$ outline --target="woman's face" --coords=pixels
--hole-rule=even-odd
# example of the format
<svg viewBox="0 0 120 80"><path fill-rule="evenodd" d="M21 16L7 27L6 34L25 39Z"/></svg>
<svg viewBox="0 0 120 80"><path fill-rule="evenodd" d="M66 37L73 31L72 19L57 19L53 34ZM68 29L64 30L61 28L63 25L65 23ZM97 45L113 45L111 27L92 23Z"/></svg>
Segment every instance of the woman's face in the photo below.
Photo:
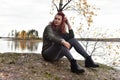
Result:
<svg viewBox="0 0 120 80"><path fill-rule="evenodd" d="M61 25L62 21L62 16L58 15L56 15L54 19L54 25L57 26Z"/></svg>

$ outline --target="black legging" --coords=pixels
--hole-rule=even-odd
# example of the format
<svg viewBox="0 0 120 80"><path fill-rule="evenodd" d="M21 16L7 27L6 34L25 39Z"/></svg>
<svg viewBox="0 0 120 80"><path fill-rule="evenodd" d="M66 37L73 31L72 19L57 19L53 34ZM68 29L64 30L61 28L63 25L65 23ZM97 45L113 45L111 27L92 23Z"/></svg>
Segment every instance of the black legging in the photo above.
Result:
<svg viewBox="0 0 120 80"><path fill-rule="evenodd" d="M49 61L53 61L58 60L64 56L66 56L67 57L69 61L73 59L74 59L70 52L71 51L62 45L53 43L53 45L43 52L42 53L43 57L47 60ZM80 44L75 38L73 38L67 41L71 44L71 49L73 46L75 50L85 58L89 56Z"/></svg>

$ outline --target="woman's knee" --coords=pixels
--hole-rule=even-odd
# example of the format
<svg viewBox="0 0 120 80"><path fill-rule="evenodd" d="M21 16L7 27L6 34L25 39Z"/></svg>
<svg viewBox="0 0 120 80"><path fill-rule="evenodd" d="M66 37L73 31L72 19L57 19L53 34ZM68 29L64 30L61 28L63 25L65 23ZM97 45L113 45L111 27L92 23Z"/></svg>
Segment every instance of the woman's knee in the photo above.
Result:
<svg viewBox="0 0 120 80"><path fill-rule="evenodd" d="M67 41L72 45L70 46L72 46L76 44L79 44L77 40L74 38L71 39Z"/></svg>
<svg viewBox="0 0 120 80"><path fill-rule="evenodd" d="M61 51L64 52L69 51L69 49L64 46L61 46Z"/></svg>

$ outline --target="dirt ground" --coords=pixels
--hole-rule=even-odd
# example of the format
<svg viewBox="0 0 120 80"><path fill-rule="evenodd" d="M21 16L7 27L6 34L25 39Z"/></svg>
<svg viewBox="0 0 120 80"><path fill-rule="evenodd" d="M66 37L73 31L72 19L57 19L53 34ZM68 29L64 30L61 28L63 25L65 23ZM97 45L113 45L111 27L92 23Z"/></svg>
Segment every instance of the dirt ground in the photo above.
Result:
<svg viewBox="0 0 120 80"><path fill-rule="evenodd" d="M70 72L70 68L68 60L64 58L57 62L51 62L53 63L47 62L42 58L41 54L29 53L1 53L0 56L0 80L120 80L120 75L119 77L120 71L114 69L105 65L100 64L100 67L98 68L92 69L94 68L85 68L84 65L84 61L80 61L79 59L78 63L85 69L85 73L81 74L77 74L73 73Z"/></svg>

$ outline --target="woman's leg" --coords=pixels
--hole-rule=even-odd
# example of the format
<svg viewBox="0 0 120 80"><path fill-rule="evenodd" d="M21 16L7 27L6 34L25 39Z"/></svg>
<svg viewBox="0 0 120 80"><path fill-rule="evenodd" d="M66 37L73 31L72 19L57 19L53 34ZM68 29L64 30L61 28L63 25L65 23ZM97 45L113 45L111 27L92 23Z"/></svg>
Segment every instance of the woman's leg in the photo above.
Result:
<svg viewBox="0 0 120 80"><path fill-rule="evenodd" d="M69 60L71 65L70 64L71 70L71 72L76 73L82 73L86 71L82 68L82 67L78 65L76 60L74 59L70 52L70 50L65 47L61 45L54 45L56 44L53 45L48 49L42 53L45 59L49 61L53 61L58 60L64 56L66 56L68 60Z"/></svg>
<svg viewBox="0 0 120 80"><path fill-rule="evenodd" d="M60 52L59 50L59 54L61 54L57 56L59 57L55 57L58 59L61 57L59 56L62 55L67 57L70 62L71 66L70 64L71 70L71 72L79 74L80 73L82 73L86 71L80 66L79 65L75 59L73 57L70 52L70 50L63 46L62 45Z"/></svg>
<svg viewBox="0 0 120 80"><path fill-rule="evenodd" d="M93 67L94 68L99 67L99 65L94 63L94 62L91 57L91 55L90 57L87 53L76 39L72 38L74 39L70 39L68 42L72 45L73 48L74 46L75 50L85 58L85 67Z"/></svg>
<svg viewBox="0 0 120 80"><path fill-rule="evenodd" d="M66 56L68 59L69 60L73 59L73 56L70 54L69 49L68 49L65 47L61 45L58 44L54 44L42 53L45 59L51 61L53 61L58 60L64 56Z"/></svg>
<svg viewBox="0 0 120 80"><path fill-rule="evenodd" d="M71 39L67 41L71 44L71 46L75 48L75 50L85 58L89 56L87 53L78 41L74 38Z"/></svg>

